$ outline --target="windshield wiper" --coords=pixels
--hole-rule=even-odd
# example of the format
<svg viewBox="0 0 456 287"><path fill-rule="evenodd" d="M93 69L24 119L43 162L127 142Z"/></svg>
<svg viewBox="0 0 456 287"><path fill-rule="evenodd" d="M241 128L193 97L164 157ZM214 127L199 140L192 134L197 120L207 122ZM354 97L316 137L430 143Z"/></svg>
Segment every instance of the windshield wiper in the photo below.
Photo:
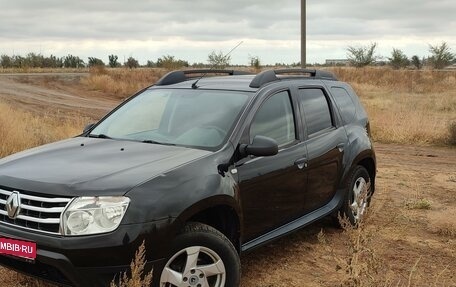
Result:
<svg viewBox="0 0 456 287"><path fill-rule="evenodd" d="M97 138L108 139L112 139L112 138L104 134L89 134L88 136L91 138Z"/></svg>
<svg viewBox="0 0 456 287"><path fill-rule="evenodd" d="M151 140L144 140L141 142L146 143L152 144L167 145L174 146L176 145L171 143L167 143Z"/></svg>

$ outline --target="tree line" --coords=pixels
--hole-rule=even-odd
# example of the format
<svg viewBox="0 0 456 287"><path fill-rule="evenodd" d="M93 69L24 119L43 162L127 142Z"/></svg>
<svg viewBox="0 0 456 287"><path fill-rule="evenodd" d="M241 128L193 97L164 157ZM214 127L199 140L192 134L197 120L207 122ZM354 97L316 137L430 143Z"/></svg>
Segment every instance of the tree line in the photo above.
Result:
<svg viewBox="0 0 456 287"><path fill-rule="evenodd" d="M119 67L136 68L141 67L138 60L133 57L129 57L124 63L119 62L118 56L113 54L109 55L106 64L102 59L94 57L89 57L86 63L82 58L70 54L63 57L58 57L53 55L47 56L34 53L30 53L25 56L16 55L10 56L4 54L0 56L0 67L5 68L81 68L99 66L115 68ZM212 67L223 69L230 65L231 57L223 54L222 50L221 52L212 51L208 56L207 63L193 63L191 66L188 61L177 58L171 55L165 55L160 57L155 61L149 60L142 67L176 69L189 66L198 67ZM258 56L249 56L250 65L255 68L259 68L261 64Z"/></svg>
<svg viewBox="0 0 456 287"><path fill-rule="evenodd" d="M133 57L129 57L124 63L119 62L119 59L117 55L109 55L107 63L105 63L102 59L94 57L88 57L87 62L78 56L70 54L63 57L58 57L53 55L47 56L41 54L29 53L25 56L16 55L10 56L4 54L0 56L0 67L5 68L81 68L99 66L108 66L112 68L121 67L136 68L140 67L138 60ZM145 67L158 67L169 68L188 67L189 63L183 60L177 59L174 56L166 55L159 58L155 61L147 61Z"/></svg>
<svg viewBox="0 0 456 287"><path fill-rule="evenodd" d="M350 65L357 67L362 67L372 65L376 63L380 63L389 64L394 69L400 69L409 67L413 67L416 69L420 69L426 65L436 69L442 69L452 64L456 64L456 54L452 53L450 46L445 41L438 45L429 45L429 56L420 58L418 55L414 55L410 58L401 50L397 48L393 48L390 57L386 57L386 61L380 56L376 54L377 44L376 42L366 46L349 46L347 49L347 55Z"/></svg>
<svg viewBox="0 0 456 287"><path fill-rule="evenodd" d="M390 57L385 58L377 55L377 42L366 46L349 46L347 49L347 58L350 65L356 67L362 67L377 64L389 65L395 69L413 67L420 70L423 66L430 66L436 69L442 69L456 62L456 56L446 42L436 45L429 45L429 49L430 55L426 57L420 57L414 54L411 58L407 57L403 51L397 48L393 48ZM25 57L18 55L9 56L4 54L0 56L0 67L5 68L78 68L100 66L136 68L140 67L138 60L133 57L129 57L124 63L119 62L118 56L113 54L108 56L107 64L101 59L94 57L88 57L87 63L79 57L70 54L63 57L58 57L53 55L47 56L34 53L28 53ZM176 58L175 56L167 55L160 57L155 61L150 60L142 67L173 69L178 69L184 67L213 67L221 69L230 66L231 57L226 55L221 52L212 51L208 56L207 63L193 63L191 66L188 61ZM247 65L255 69L260 69L262 65L259 57L249 55L249 61ZM276 63L275 66L289 66L296 67L301 66L299 62L290 64Z"/></svg>

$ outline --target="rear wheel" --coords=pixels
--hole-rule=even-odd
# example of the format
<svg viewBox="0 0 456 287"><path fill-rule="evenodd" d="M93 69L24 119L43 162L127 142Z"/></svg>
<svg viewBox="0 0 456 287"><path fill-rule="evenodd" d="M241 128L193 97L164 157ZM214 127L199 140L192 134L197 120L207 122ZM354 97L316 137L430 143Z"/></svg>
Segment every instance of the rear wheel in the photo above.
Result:
<svg viewBox="0 0 456 287"><path fill-rule="evenodd" d="M239 257L232 243L221 233L215 229L207 225L199 223L190 223L185 227L183 232L174 240L171 254L161 272L159 284L160 287L210 287L239 286L240 278L240 264Z"/></svg>
<svg viewBox="0 0 456 287"><path fill-rule="evenodd" d="M347 217L352 225L356 226L360 221L365 213L370 203L372 192L371 181L370 176L367 170L362 166L357 166L352 172L347 183L347 191L341 211L341 215Z"/></svg>

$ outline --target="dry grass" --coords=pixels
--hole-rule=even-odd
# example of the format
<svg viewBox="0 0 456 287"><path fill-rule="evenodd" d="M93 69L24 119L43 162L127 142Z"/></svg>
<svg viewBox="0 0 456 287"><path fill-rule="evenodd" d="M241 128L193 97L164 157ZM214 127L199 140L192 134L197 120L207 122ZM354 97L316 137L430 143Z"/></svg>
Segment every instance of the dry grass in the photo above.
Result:
<svg viewBox="0 0 456 287"><path fill-rule="evenodd" d="M409 209L416 209L427 210L431 209L432 205L431 201L425 198L419 198L417 199L411 200L406 202L405 206Z"/></svg>
<svg viewBox="0 0 456 287"><path fill-rule="evenodd" d="M22 68L4 68L0 67L0 74L4 74L7 73L7 74L14 73L82 73L89 72L89 68L26 68L28 67Z"/></svg>
<svg viewBox="0 0 456 287"><path fill-rule="evenodd" d="M346 236L345 247L345 256L340 257L331 252L334 256L335 261L338 263L345 276L341 286L348 287L379 286L391 286L393 279L392 272L387 269L387 265L384 260L380 257L376 250L375 239L375 234L381 229L372 225L369 218L369 214L365 214L363 218L358 224L357 228L353 227L347 218L338 218L343 229L342 236ZM385 276L378 276L382 274Z"/></svg>
<svg viewBox="0 0 456 287"><path fill-rule="evenodd" d="M353 227L347 218L339 218L340 223L342 230L341 236L344 242L343 249L334 249L334 243L327 239L323 230L317 236L319 244L323 247L325 251L332 259L336 265L336 269L340 277L340 287L388 286L393 286L394 278L394 273L388 267L384 259L379 256L377 248L378 248L375 235L380 229L372 225L370 220L371 216L367 214L359 224L357 228ZM404 286L399 284L396 286Z"/></svg>
<svg viewBox="0 0 456 287"><path fill-rule="evenodd" d="M443 216L442 215L438 216L435 216L431 219L433 219L435 223L433 229L433 231L437 234L441 236L453 238L456 238L456 225L453 220L449 219L447 215Z"/></svg>
<svg viewBox="0 0 456 287"><path fill-rule="evenodd" d="M147 273L144 272L146 263L145 256L145 243L143 242L136 252L135 256L130 265L130 270L120 275L117 283L115 279L110 283L110 287L150 287L152 280L153 269Z"/></svg>
<svg viewBox="0 0 456 287"><path fill-rule="evenodd" d="M363 69L347 68L337 68L333 70L341 80L346 81L352 85L357 92L366 108L370 118L373 137L377 141L389 143L418 144L435 144L439 145L456 144L454 140L456 131L454 131L456 124L450 125L456 118L456 71L427 71L393 70L386 68L367 68Z"/></svg>
<svg viewBox="0 0 456 287"><path fill-rule="evenodd" d="M425 197L428 195L420 184L416 182L411 175L405 176L407 175L402 175L403 181L403 185L405 189L409 190L409 193L404 203L405 208L411 210L430 210L432 207L432 201Z"/></svg>
<svg viewBox="0 0 456 287"><path fill-rule="evenodd" d="M73 136L80 134L84 125L88 120L81 117L70 120L66 120L47 115L36 115L15 109L6 104L0 103L0 158L22 150Z"/></svg>
<svg viewBox="0 0 456 287"><path fill-rule="evenodd" d="M111 96L118 98L122 98L129 96L143 88L151 85L157 81L160 77L166 73L166 71L161 69L128 69L124 68L120 69L108 69L101 67L96 67L91 69L90 70L90 76L81 80L81 84L88 90L100 91Z"/></svg>
<svg viewBox="0 0 456 287"><path fill-rule="evenodd" d="M375 226L371 219L377 215L370 214L370 210L367 210L354 227L348 218L339 216L339 221L342 231L341 235L345 237L344 244L345 249L343 253L336 252L320 233L317 237L319 242L324 245L328 252L333 258L337 265L336 269L344 274L341 286L348 287L379 286L391 286L393 280L385 262L379 255L376 250L377 246L375 241L376 235L380 230L380 226ZM370 187L370 183L363 188L362 197L367 197ZM379 276L380 273L384 276Z"/></svg>
<svg viewBox="0 0 456 287"><path fill-rule="evenodd" d="M338 77L341 80L353 83L363 83L377 87L382 87L393 93L408 93L421 94L444 93L450 90L455 90L456 82L456 71L422 70L395 70L388 68L384 68L368 67L360 69L343 67L331 69Z"/></svg>
<svg viewBox="0 0 456 287"><path fill-rule="evenodd" d="M381 251L391 247L378 240L378 234L382 232L382 226L376 225L374 219L378 214L378 210L373 212L368 212L361 221L356 228L352 226L347 218L339 218L342 229L341 237L344 242L344 250L338 250L334 249L333 242L327 239L323 229L317 236L318 242L331 257L336 265L336 269L339 275L342 275L339 287L363 287L367 286L384 287L441 286L453 286L448 284L446 277L451 273L447 266L440 268L439 272L434 274L430 277L421 273L421 268L427 264L422 262L423 256L416 257L414 263L408 269L407 274L399 274L392 268L394 263L389 261ZM453 225L450 230L446 224L443 230L441 227L435 231L441 236L455 236Z"/></svg>

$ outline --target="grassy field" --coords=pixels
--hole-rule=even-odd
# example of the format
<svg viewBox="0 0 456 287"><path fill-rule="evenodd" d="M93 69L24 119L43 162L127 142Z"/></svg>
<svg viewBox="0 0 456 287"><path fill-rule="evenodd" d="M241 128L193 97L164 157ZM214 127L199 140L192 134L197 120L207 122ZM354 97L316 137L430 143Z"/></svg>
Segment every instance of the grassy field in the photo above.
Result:
<svg viewBox="0 0 456 287"><path fill-rule="evenodd" d="M456 133L451 127L456 124L456 71L426 71L396 70L372 68L358 69L339 68L333 70L341 80L349 82L357 92L367 110L370 117L373 136L376 141L388 143L417 144L427 144L446 145L455 141Z"/></svg>
<svg viewBox="0 0 456 287"><path fill-rule="evenodd" d="M456 144L456 128L451 129L451 124L456 122L456 72L422 71L397 71L380 68L355 69L347 68L334 68L334 72L340 79L348 82L355 88L370 116L373 135L377 144L377 154L379 165L377 192L371 214L361 229L336 229L325 221L265 247L242 259L243 269L242 287L309 286L456 286L456 196L456 150L450 143ZM17 105L12 101L0 103L0 157L28 148L79 134L85 125L100 116L66 114L64 110L55 113L48 110L23 109L26 104ZM72 88L68 91L91 97L109 98L119 102L136 91L153 83L167 71L150 69L92 69L87 76L75 82L63 82ZM0 268L0 286L29 287L44 287L48 285ZM62 82L55 86L51 80L35 80L29 83L32 87L48 87L61 89Z"/></svg>
<svg viewBox="0 0 456 287"><path fill-rule="evenodd" d="M76 118L72 120L56 118L55 116L46 114L37 115L20 110L15 109L9 105L0 102L0 158L22 150L73 136L79 134L87 120L83 118Z"/></svg>
<svg viewBox="0 0 456 287"><path fill-rule="evenodd" d="M89 90L99 91L121 99L131 95L141 89L151 85L155 82L168 71L161 69L108 69L100 67L96 67L91 69L90 70L90 76L81 80L81 84Z"/></svg>

